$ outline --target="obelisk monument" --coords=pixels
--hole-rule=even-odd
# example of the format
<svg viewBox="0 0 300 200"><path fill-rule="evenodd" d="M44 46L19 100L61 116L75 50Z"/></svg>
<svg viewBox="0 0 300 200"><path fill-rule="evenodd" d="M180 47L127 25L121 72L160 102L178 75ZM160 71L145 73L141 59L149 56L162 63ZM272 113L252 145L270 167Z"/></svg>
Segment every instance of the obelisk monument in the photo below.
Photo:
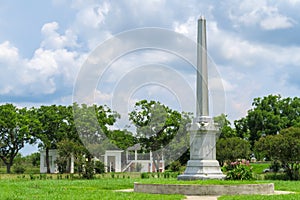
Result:
<svg viewBox="0 0 300 200"><path fill-rule="evenodd" d="M189 128L190 138L190 159L187 164L184 174L178 176L179 180L211 179L222 179L226 177L221 171L219 163L216 159L216 136L219 132L219 128L216 127L214 121L209 115L208 79L207 58L206 29L206 22L205 18L201 16L198 22L197 51L197 66L196 105L196 116L191 124Z"/></svg>

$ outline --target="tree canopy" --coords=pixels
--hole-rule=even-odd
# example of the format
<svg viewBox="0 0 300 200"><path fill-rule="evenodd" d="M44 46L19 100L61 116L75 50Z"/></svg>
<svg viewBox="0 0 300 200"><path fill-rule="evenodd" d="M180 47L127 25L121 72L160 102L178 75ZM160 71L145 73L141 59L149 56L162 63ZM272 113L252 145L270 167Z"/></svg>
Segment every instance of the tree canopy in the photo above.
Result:
<svg viewBox="0 0 300 200"><path fill-rule="evenodd" d="M160 159L161 159L162 153L160 150L165 146L173 139L180 127L181 119L181 115L178 111L173 110L159 102L143 100L136 103L133 111L129 114L129 118L136 127L136 136L139 142L143 148L147 151L152 151L155 161L156 169L159 170L158 164Z"/></svg>
<svg viewBox="0 0 300 200"><path fill-rule="evenodd" d="M11 173L11 167L13 164L14 159L17 155L19 151L23 148L25 143L32 143L34 140L33 133L30 124L32 123L27 108L18 108L11 104L0 105L0 158L5 164L7 168L7 173Z"/></svg>
<svg viewBox="0 0 300 200"><path fill-rule="evenodd" d="M275 135L270 135L265 137L261 137L255 144L255 150L265 156L274 161L280 161L282 165L285 169L288 175L291 180L299 180L300 178L299 172L300 168L299 159L300 161L300 128L296 127L289 127L291 128L281 130L279 134Z"/></svg>
<svg viewBox="0 0 300 200"><path fill-rule="evenodd" d="M238 136L249 139L249 140L253 148L254 143L262 136L272 135L276 135L280 130L294 126L300 126L300 98L296 97L292 98L283 98L279 95L270 95L262 98L255 98L252 104L253 108L249 110L246 117L240 119L234 122L236 130Z"/></svg>

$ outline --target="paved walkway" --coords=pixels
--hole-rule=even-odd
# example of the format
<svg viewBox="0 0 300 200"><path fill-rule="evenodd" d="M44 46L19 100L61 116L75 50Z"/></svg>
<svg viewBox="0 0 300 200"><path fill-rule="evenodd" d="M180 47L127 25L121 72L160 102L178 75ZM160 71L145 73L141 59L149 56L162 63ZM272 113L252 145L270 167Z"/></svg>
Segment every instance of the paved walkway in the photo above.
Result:
<svg viewBox="0 0 300 200"><path fill-rule="evenodd" d="M186 196L185 200L217 200L218 196Z"/></svg>

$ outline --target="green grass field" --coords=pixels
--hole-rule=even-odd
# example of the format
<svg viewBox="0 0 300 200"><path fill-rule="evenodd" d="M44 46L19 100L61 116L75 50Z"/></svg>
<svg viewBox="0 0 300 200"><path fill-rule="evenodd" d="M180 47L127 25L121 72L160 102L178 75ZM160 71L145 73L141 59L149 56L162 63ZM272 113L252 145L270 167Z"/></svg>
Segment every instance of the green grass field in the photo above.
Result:
<svg viewBox="0 0 300 200"><path fill-rule="evenodd" d="M184 199L184 195L165 195L147 194L127 192L117 192L116 190L133 188L134 182L170 184L220 184L235 184L258 183L267 183L271 182L275 184L275 190L292 191L297 193L295 194L281 195L273 195L271 196L265 195L223 196L218 198L221 200L230 200L241 199L252 200L257 199L259 200L264 199L268 200L275 199L300 199L300 182L294 181L228 181L220 180L198 181L178 181L174 178L167 179L161 178L156 178L144 179L138 178L137 174L133 174L133 177L128 177L128 174L115 174L115 178L111 178L111 173L96 179L90 180L73 179L75 180L66 179L67 175L63 175L63 179L57 179L57 175L47 175L47 179L39 180L40 176L36 174L35 180L31 180L29 175L12 175L0 174L0 199L8 200L13 199L81 199L159 199Z"/></svg>
<svg viewBox="0 0 300 200"><path fill-rule="evenodd" d="M149 179L141 179L141 173L118 173L97 175L97 179L89 180L76 179L71 180L71 176L66 174L60 175L54 174L50 175L10 174L0 174L0 200L33 199L82 199L144 199L184 199L184 195L163 195L147 194L128 192L118 192L115 190L126 189L133 189L134 182L146 183L175 184L239 184L262 183L275 183L275 190L291 191L296 193L294 194L282 195L247 195L225 196L219 197L219 200L235 200L239 199L254 200L292 200L300 199L300 181L274 181L264 180L242 181L215 180L199 181L177 181L176 178L164 178L161 174L160 178L153 178L151 175ZM262 170L269 167L269 163L260 163L254 164L252 163L254 173L263 178Z"/></svg>
<svg viewBox="0 0 300 200"><path fill-rule="evenodd" d="M36 199L49 199L53 200L70 199L76 199L80 200L91 199L110 199L108 200L117 199L144 199L182 199L185 197L182 195L165 195L147 194L128 192L117 192L114 190L133 188L133 183L139 180L135 179L121 178L118 179L106 178L90 180L58 180L54 179L50 180L30 180L27 178L2 178L0 181L0 199L2 200L21 199L19 200Z"/></svg>

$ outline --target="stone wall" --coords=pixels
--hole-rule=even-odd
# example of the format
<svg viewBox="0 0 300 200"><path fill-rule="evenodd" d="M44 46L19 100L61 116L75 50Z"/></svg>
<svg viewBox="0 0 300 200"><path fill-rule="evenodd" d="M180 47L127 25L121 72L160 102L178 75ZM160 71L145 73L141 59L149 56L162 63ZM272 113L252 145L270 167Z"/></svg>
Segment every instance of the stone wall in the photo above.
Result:
<svg viewBox="0 0 300 200"><path fill-rule="evenodd" d="M172 194L195 195L225 195L248 194L274 194L274 183L262 184L250 184L228 185L202 185L192 184L188 185L182 184L150 184L134 183L134 192L148 193L155 194Z"/></svg>

